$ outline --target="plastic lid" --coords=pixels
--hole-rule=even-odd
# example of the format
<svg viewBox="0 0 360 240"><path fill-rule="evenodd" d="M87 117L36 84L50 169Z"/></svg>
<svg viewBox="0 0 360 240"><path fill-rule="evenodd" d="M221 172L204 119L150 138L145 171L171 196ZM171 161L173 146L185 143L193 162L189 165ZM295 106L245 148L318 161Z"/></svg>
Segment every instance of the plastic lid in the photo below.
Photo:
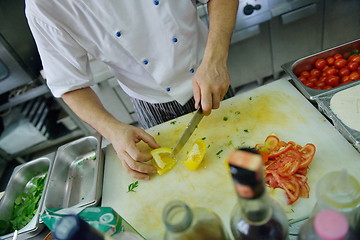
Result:
<svg viewBox="0 0 360 240"><path fill-rule="evenodd" d="M318 236L324 240L341 240L346 238L349 229L349 225L347 219L340 213L336 211L329 209L320 212L315 216L314 223L314 229Z"/></svg>

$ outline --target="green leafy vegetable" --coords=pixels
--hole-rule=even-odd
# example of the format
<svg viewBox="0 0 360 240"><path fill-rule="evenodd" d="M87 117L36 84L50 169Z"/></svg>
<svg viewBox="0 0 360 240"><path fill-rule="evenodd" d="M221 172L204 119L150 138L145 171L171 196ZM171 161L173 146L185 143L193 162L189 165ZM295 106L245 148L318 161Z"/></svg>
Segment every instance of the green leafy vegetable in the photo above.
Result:
<svg viewBox="0 0 360 240"><path fill-rule="evenodd" d="M0 220L0 235L4 235L16 231L14 230L19 230L29 223L37 211L38 206L44 187L47 174L39 177L34 178L28 183L28 187L15 199L11 219L8 221Z"/></svg>
<svg viewBox="0 0 360 240"><path fill-rule="evenodd" d="M243 131L245 132L249 132L248 129L244 129Z"/></svg>
<svg viewBox="0 0 360 240"><path fill-rule="evenodd" d="M172 121L169 123L174 125L176 122L177 121Z"/></svg>
<svg viewBox="0 0 360 240"><path fill-rule="evenodd" d="M224 117L223 120L226 121L228 120L228 117Z"/></svg>
<svg viewBox="0 0 360 240"><path fill-rule="evenodd" d="M131 183L128 187L128 191L126 192L136 192L134 189L138 187L138 181L137 181L133 183Z"/></svg>

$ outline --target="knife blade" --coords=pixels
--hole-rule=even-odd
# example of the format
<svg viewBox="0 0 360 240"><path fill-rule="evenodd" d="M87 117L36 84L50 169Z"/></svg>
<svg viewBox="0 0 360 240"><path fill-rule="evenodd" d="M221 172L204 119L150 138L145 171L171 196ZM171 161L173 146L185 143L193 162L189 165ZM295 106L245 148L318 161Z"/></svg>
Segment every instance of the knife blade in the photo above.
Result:
<svg viewBox="0 0 360 240"><path fill-rule="evenodd" d="M171 156L175 156L180 151L192 134L197 127L204 115L203 114L202 109L200 106L195 112L193 116L188 124L186 128L177 142L173 148L171 155Z"/></svg>

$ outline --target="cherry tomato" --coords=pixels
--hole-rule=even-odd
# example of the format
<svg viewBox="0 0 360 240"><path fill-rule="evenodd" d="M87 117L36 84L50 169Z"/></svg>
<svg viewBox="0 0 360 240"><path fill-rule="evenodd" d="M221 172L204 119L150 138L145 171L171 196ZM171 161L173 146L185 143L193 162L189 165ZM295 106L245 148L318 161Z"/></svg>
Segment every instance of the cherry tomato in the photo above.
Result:
<svg viewBox="0 0 360 240"><path fill-rule="evenodd" d="M337 75L338 71L335 67L331 67L327 69L326 68L325 72L327 76L330 75Z"/></svg>
<svg viewBox="0 0 360 240"><path fill-rule="evenodd" d="M349 76L349 75L345 76L342 77L340 82L342 83L346 83L351 82Z"/></svg>
<svg viewBox="0 0 360 240"><path fill-rule="evenodd" d="M310 71L310 75L316 77L316 78L320 77L322 72L321 71L321 70L315 68Z"/></svg>
<svg viewBox="0 0 360 240"><path fill-rule="evenodd" d="M343 58L343 55L339 53L338 53L333 56L335 60Z"/></svg>
<svg viewBox="0 0 360 240"><path fill-rule="evenodd" d="M347 65L350 71L354 71L358 69L359 65L359 63L355 61L349 61Z"/></svg>
<svg viewBox="0 0 360 240"><path fill-rule="evenodd" d="M314 76L310 76L307 80L307 81L312 82L317 82L318 80L318 78Z"/></svg>
<svg viewBox="0 0 360 240"><path fill-rule="evenodd" d="M334 64L335 60L335 58L333 57L328 57L327 59L326 57L327 64L331 66Z"/></svg>
<svg viewBox="0 0 360 240"><path fill-rule="evenodd" d="M325 87L325 82L323 81L318 81L315 83L315 87L320 88L318 89L323 89L321 88Z"/></svg>
<svg viewBox="0 0 360 240"><path fill-rule="evenodd" d="M315 82L311 82L307 80L303 82L304 85L310 88L313 88L315 86L314 83Z"/></svg>
<svg viewBox="0 0 360 240"><path fill-rule="evenodd" d="M354 71L350 73L349 77L350 81L354 81L359 79L360 77L360 76L359 72L355 71Z"/></svg>
<svg viewBox="0 0 360 240"><path fill-rule="evenodd" d="M334 87L326 85L327 86L323 87L323 90L332 89Z"/></svg>
<svg viewBox="0 0 360 240"><path fill-rule="evenodd" d="M325 82L326 78L326 75L319 77L318 82Z"/></svg>
<svg viewBox="0 0 360 240"><path fill-rule="evenodd" d="M325 84L328 86L335 87L339 84L340 80L340 77L332 75L331 75L327 76L327 77L325 81Z"/></svg>
<svg viewBox="0 0 360 240"><path fill-rule="evenodd" d="M319 69L324 69L327 65L327 64L326 60L325 60L321 58L319 59L317 59L315 63L315 67Z"/></svg>
<svg viewBox="0 0 360 240"><path fill-rule="evenodd" d="M340 69L346 66L348 62L346 62L348 61L342 58L338 59L336 59L334 63L334 66L338 69Z"/></svg>
<svg viewBox="0 0 360 240"><path fill-rule="evenodd" d="M310 75L311 74L307 71L302 71L300 75L301 76L305 76L303 77L308 78Z"/></svg>
<svg viewBox="0 0 360 240"><path fill-rule="evenodd" d="M351 61L354 61L360 63L360 55L354 55L350 56Z"/></svg>
<svg viewBox="0 0 360 240"><path fill-rule="evenodd" d="M350 74L350 72L349 68L345 67L344 67L340 69L338 73L339 76L342 77L346 76Z"/></svg>
<svg viewBox="0 0 360 240"><path fill-rule="evenodd" d="M302 82L306 81L307 80L306 77L302 76L299 76L298 79Z"/></svg>

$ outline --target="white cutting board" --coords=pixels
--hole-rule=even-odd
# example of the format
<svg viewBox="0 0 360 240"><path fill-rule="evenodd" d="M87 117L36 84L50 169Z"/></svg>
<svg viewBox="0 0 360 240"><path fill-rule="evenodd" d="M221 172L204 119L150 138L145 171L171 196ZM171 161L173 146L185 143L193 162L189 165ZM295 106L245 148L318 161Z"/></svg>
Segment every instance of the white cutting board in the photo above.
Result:
<svg viewBox="0 0 360 240"><path fill-rule="evenodd" d="M247 92L222 102L220 109L213 111L211 115L204 118L177 158L178 162L173 170L161 176L155 176L149 181L139 181L139 185L134 192L127 193L128 184L137 181L125 172L111 145L106 148L102 206L111 206L136 229L148 239L162 240L164 229L161 217L163 207L171 200L181 200L193 207L200 206L211 209L219 215L230 234L230 215L234 205L237 201L230 176L225 167L224 162L230 151L239 146L253 146L257 143L262 143L268 135L275 134L283 141L294 141L301 145L312 143L318 148L308 173L310 191L310 199L301 198L292 207L292 211L287 213L289 219L299 219L309 215L316 201L315 196L315 189L317 181L328 172L345 169L360 181L360 155L330 123L318 112L316 108L301 95L295 87L285 80L279 80L272 83ZM193 114L189 114L147 130L164 147L173 147ZM185 158L187 152L196 138L204 138L207 143L208 147L203 163L198 170L194 172L190 171L181 163ZM143 144L139 146L146 151L151 151Z"/></svg>

